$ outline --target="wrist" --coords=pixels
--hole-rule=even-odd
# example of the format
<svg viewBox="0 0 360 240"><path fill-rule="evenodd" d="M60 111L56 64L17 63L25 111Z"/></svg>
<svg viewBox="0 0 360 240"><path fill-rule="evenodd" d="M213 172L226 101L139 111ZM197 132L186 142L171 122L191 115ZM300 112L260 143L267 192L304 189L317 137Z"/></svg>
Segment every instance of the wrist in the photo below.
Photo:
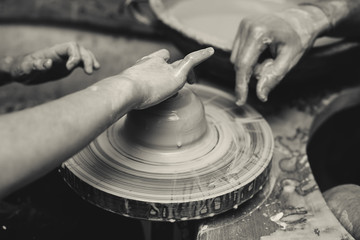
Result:
<svg viewBox="0 0 360 240"><path fill-rule="evenodd" d="M322 35L331 28L331 23L326 14L322 10L315 6L309 5L302 5L296 8L291 8L287 9L282 12L277 13L277 15L289 24L295 31L298 35L300 39L303 46L308 47L314 42L316 38Z"/></svg>
<svg viewBox="0 0 360 240"><path fill-rule="evenodd" d="M322 12L327 18L331 26L331 28L334 28L341 20L346 18L346 16L350 15L350 9L348 5L348 1L346 1L340 0L342 1L334 0L329 0L327 1L321 1L306 3L308 2L300 3L299 6L302 7L311 7L316 8Z"/></svg>
<svg viewBox="0 0 360 240"><path fill-rule="evenodd" d="M307 20L308 21L312 23L312 30L315 34L316 38L331 30L333 26L331 21L329 17L322 9L317 6L309 5L303 5L298 8L305 12L306 12L308 17Z"/></svg>
<svg viewBox="0 0 360 240"><path fill-rule="evenodd" d="M89 87L88 89L96 94L100 94L102 99L109 105L113 116L113 121L116 121L129 111L130 111L136 108L140 101L140 95L136 88L134 82L130 79L117 75L102 80Z"/></svg>

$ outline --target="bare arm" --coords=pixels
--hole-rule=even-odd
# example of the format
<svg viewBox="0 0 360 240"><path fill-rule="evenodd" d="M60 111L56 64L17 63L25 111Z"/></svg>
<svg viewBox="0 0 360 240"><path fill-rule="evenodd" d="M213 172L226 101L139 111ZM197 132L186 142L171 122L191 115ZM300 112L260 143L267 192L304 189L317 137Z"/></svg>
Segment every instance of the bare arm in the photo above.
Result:
<svg viewBox="0 0 360 240"><path fill-rule="evenodd" d="M183 60L170 64L166 62L169 58L169 53L166 49L158 51L142 59L132 67L117 75L100 81L88 88L43 105L6 115L0 117L0 134L2 138L0 148L0 199L9 193L45 174L82 149L107 128L129 111L133 109L141 109L149 107L160 102L176 93L185 84L188 72L196 65L213 55L213 49L209 48L188 54Z"/></svg>
<svg viewBox="0 0 360 240"><path fill-rule="evenodd" d="M360 31L358 31L360 24L360 4L358 0L317 0L309 3L305 2L300 4L300 6L313 6L319 8L327 17L330 23L330 26L324 34L328 36L347 37L356 37L360 36Z"/></svg>
<svg viewBox="0 0 360 240"><path fill-rule="evenodd" d="M238 105L243 105L246 101L248 93L248 84L252 76L256 78L258 82L256 90L258 98L263 101L266 101L269 93L298 62L307 51L312 47L315 40L320 36L326 35L347 37L356 36L360 36L359 25L360 27L360 1L352 0L321 0L308 3L303 3L296 7L279 12L263 16L256 16L242 19L235 39L231 57L231 61L234 63L236 71L236 84L235 91ZM266 49L270 50L272 57L260 63L258 58Z"/></svg>

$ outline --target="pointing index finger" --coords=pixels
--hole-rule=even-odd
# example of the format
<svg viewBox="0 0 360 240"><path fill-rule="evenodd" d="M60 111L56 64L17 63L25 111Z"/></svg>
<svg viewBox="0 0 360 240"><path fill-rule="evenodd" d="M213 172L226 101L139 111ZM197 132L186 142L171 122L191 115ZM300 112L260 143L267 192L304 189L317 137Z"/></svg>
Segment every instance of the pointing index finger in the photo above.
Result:
<svg viewBox="0 0 360 240"><path fill-rule="evenodd" d="M176 74L177 76L182 75L186 76L192 68L204 61L214 54L214 49L211 47L210 47L190 53L184 57L184 59L179 62L175 68L177 69Z"/></svg>
<svg viewBox="0 0 360 240"><path fill-rule="evenodd" d="M252 75L261 53L269 46L267 41L271 41L267 38L263 38L261 41L259 37L250 35L250 38L247 38L242 48L238 50L239 52L236 57L235 61L236 79L235 93L237 99L236 104L240 106L245 104L247 98L248 90L248 84Z"/></svg>

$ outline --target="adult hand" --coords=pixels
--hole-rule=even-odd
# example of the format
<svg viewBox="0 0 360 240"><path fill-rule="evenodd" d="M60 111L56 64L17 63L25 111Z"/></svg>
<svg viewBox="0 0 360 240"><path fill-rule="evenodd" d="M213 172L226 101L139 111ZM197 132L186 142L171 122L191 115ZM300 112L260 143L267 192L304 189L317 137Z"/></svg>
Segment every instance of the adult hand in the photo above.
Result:
<svg viewBox="0 0 360 240"><path fill-rule="evenodd" d="M170 55L168 51L164 49L160 50L142 58L137 63L120 74L120 77L130 79L135 85L135 93L136 102L135 109L143 109L154 105L170 97L183 87L186 82L189 73L191 69L211 56L214 52L213 48L208 48L190 53L185 58L172 63L170 64L166 62L170 59Z"/></svg>
<svg viewBox="0 0 360 240"><path fill-rule="evenodd" d="M92 52L75 42L69 42L60 44L25 55L14 58L10 67L10 74L13 80L25 84L37 84L62 78L68 75L77 67L83 67L86 74L90 74L101 66Z"/></svg>
<svg viewBox="0 0 360 240"><path fill-rule="evenodd" d="M324 31L331 26L325 14L319 8L312 6L300 6L297 8L291 8L284 11L263 16L256 16L244 18L241 22L234 42L230 61L234 63L236 72L236 83L235 92L237 100L237 105L241 105L245 104L248 93L248 85L252 75L258 80L256 90L258 98L263 101L267 101L269 93L298 62L307 50L311 48L316 38ZM270 51L272 57L259 62L260 55L267 49Z"/></svg>

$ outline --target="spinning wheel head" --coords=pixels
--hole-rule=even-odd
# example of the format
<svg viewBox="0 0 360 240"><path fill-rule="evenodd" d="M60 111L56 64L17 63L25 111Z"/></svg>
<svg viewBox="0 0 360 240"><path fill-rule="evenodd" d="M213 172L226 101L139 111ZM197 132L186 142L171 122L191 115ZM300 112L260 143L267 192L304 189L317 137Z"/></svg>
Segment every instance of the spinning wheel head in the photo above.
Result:
<svg viewBox="0 0 360 240"><path fill-rule="evenodd" d="M176 95L160 104L149 109L131 112L114 124L82 151L63 164L64 179L77 193L90 202L105 209L125 216L158 221L174 221L203 218L224 212L239 205L253 196L263 185L268 177L273 148L273 140L271 131L265 120L254 110L248 106L240 108L234 104L235 100L231 95L209 87L192 85L184 88Z"/></svg>

